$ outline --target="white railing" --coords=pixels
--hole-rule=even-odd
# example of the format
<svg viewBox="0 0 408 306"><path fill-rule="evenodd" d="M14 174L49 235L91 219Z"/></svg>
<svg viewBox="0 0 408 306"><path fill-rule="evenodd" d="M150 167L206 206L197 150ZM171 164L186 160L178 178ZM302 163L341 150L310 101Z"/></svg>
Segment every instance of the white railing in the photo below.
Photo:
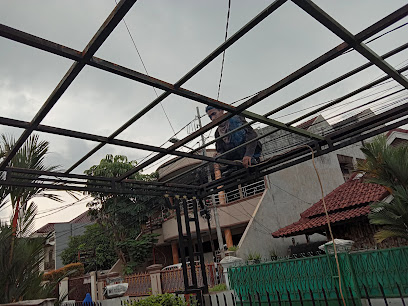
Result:
<svg viewBox="0 0 408 306"><path fill-rule="evenodd" d="M236 189L225 191L221 191L217 194L212 195L207 197L205 205L211 207L215 203L216 205L229 203L243 199L262 193L265 189L265 183L264 179L256 182L248 185L242 186L238 185ZM160 215L155 218L153 218L146 223L147 229L151 229L156 226L160 226L163 222L170 218L172 218L174 214L167 208L163 207ZM187 203L189 214L193 209L193 204L191 199L187 199ZM182 206L181 211L183 212Z"/></svg>
<svg viewBox="0 0 408 306"><path fill-rule="evenodd" d="M207 198L206 203L208 206L212 206L214 203L218 205L219 204L229 203L252 196L258 194L262 193L265 189L265 183L264 179L256 182L245 186L238 185L238 188L232 190L226 191L221 191L217 194L212 195Z"/></svg>

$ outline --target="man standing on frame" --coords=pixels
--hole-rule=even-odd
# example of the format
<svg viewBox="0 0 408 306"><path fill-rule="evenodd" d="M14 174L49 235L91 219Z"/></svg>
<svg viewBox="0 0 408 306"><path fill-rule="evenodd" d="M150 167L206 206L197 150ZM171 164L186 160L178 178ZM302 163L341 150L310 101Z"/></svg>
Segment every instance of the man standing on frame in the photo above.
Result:
<svg viewBox="0 0 408 306"><path fill-rule="evenodd" d="M255 139L257 135L253 128L249 125L237 131L223 137L222 136L235 129L247 123L244 117L236 115L221 123L218 127L215 133L215 138L222 137L216 141L216 148L217 156L229 151L238 146ZM223 159L241 161L244 167L247 168L252 165L259 163L262 150L262 144L258 141L254 141L222 156ZM225 114L224 110L218 109L211 106L206 106L206 112L210 119L213 121Z"/></svg>

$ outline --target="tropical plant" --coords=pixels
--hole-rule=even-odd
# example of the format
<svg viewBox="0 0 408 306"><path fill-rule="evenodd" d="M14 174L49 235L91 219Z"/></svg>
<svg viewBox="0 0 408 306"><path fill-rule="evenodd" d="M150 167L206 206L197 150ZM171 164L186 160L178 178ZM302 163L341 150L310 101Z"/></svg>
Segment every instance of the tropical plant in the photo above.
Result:
<svg viewBox="0 0 408 306"><path fill-rule="evenodd" d="M384 201L375 203L371 206L371 210L369 214L370 224L383 226L374 236L377 242L381 242L388 238L397 237L408 240L408 193L407 189L401 186L395 186L392 194L394 199L390 202L384 202Z"/></svg>
<svg viewBox="0 0 408 306"><path fill-rule="evenodd" d="M37 299L41 298L52 297L56 286L58 282L50 282L43 285L43 273L40 273L39 266L44 259L43 248L45 242L48 237L29 238L24 235L13 237L13 230L11 226L2 224L0 227L0 275L0 303L9 303L29 299ZM10 258L11 253L10 244L14 237L14 252ZM9 260L11 257L11 263Z"/></svg>
<svg viewBox="0 0 408 306"><path fill-rule="evenodd" d="M95 198L87 205L90 209L90 213L98 222L115 243L114 244L115 252L125 265L125 272L131 273L137 265L145 260L150 255L156 235L152 234L141 236L141 227L148 219L163 203L164 199L159 199L155 198L155 201L150 201L154 197L143 195L111 194L94 192L90 194ZM119 177L126 173L137 165L137 161L129 161L126 156L120 155L108 155L97 164L85 171L85 174L93 176L114 177ZM152 181L157 179L157 173L149 174L142 174L137 172L128 177L131 179L146 181Z"/></svg>
<svg viewBox="0 0 408 306"><path fill-rule="evenodd" d="M261 262L261 255L257 252L252 252L248 253L247 257L247 261L251 262L256 263L256 264Z"/></svg>
<svg viewBox="0 0 408 306"><path fill-rule="evenodd" d="M367 182L378 184L383 186L389 191L393 198L391 202L384 201L375 203L371 206L371 211L368 216L371 224L382 226L380 230L374 236L377 242L381 242L387 238L396 237L408 239L408 146L404 144L397 146L391 146L387 144L387 139L384 135L376 137L371 143L365 143L361 150L365 154L366 160L357 164L357 171L364 173L364 177Z"/></svg>
<svg viewBox="0 0 408 306"><path fill-rule="evenodd" d="M42 188L34 187L0 186L0 209L10 202L13 209L13 213L12 226L14 231L29 233L26 228L28 219L24 216L30 211L33 211L35 207L33 200L36 197L44 197L61 202L60 197L55 194L47 192ZM38 134L32 134L9 162L8 166L18 168L23 168L44 171L52 171L58 169L59 166L45 166L45 158L48 153L49 145L48 141L40 141ZM17 141L11 136L7 136L1 133L0 138L0 159L4 158L9 155L14 146ZM34 180L38 178L39 174L21 174L19 178L26 180ZM4 173L1 173L1 179L4 179Z"/></svg>
<svg viewBox="0 0 408 306"><path fill-rule="evenodd" d="M43 246L46 238L38 238L32 239L27 238L31 231L34 225L34 218L36 214L36 205L33 200L36 197L45 197L57 201L61 201L60 197L54 194L47 192L42 188L34 187L0 186L0 208L11 203L13 214L11 218L11 226L7 225L1 225L1 264L1 268L0 275L2 275L0 283L1 288L1 292L4 292L4 301L16 301L27 298L36 297L41 297L46 294L48 286L41 286L42 276L38 270L39 264L43 258ZM59 166L45 166L45 158L48 152L49 143L46 141L40 141L38 135L32 134L28 139L12 158L8 165L15 168L22 168L46 171L51 171L56 170ZM16 142L14 138L2 134L0 137L0 159L7 157L12 150ZM20 174L17 179L33 181L40 176L36 174ZM0 175L0 179L4 179L5 174L3 171Z"/></svg>

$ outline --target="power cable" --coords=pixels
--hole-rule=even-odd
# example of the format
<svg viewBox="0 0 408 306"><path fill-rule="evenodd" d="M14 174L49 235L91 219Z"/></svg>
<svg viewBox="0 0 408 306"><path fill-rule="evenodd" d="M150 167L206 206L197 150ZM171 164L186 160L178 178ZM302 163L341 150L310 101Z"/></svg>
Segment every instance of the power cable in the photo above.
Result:
<svg viewBox="0 0 408 306"><path fill-rule="evenodd" d="M150 76L147 69L145 64L138 49L134 39L127 24L125 20L125 18L122 18L123 21L134 46L142 64L147 75ZM175 132L175 131L171 122L162 104L162 102L160 102L161 107L173 132L174 134ZM152 87L155 93L157 98L158 98L158 94L155 87ZM115 0L116 6L117 4L117 0Z"/></svg>
<svg viewBox="0 0 408 306"><path fill-rule="evenodd" d="M370 43L388 34L405 26L408 25L408 22L403 24L399 26L398 26L395 28L384 33L379 35L376 37L371 39L364 43L366 44ZM352 51L354 51L354 49L350 49L343 53L344 54L348 53Z"/></svg>
<svg viewBox="0 0 408 306"><path fill-rule="evenodd" d="M217 102L219 99L220 92L223 73L224 68L225 56L226 50L223 51L222 59L220 75L218 87L217 98ZM226 24L225 33L224 44L227 39L228 37L228 31L230 15L231 4L231 0L229 0L228 3L228 7Z"/></svg>

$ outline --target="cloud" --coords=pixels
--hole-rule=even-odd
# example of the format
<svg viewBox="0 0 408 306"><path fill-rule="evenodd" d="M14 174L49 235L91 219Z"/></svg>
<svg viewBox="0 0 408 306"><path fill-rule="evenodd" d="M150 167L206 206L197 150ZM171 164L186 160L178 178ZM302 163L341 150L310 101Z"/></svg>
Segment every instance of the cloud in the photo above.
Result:
<svg viewBox="0 0 408 306"><path fill-rule="evenodd" d="M338 44L341 40L289 1L226 51L225 65L220 100L229 103L256 92L269 86ZM137 2L125 18L133 38L148 70L152 76L174 83L224 41L227 1L176 1L154 0ZM41 123L105 136L109 135L157 97L152 88L87 66ZM0 116L30 121L70 67L71 61L0 37ZM73 0L66 2L47 0L38 1L4 0L0 2L0 22L18 29L79 50L83 49L115 6L115 1L86 0ZM353 52L324 66L297 82L259 103L250 109L263 114L365 62L363 57ZM318 0L318 4L354 34L403 5L406 1L328 1ZM157 106L143 118L139 120L117 138L159 146L172 136L173 132L161 107ZM120 23L98 52L97 56L144 73L144 69L124 23ZM92 142L41 134L51 145L50 161L67 168L96 145ZM367 82L381 72L375 68L339 84L276 115L282 116L340 96ZM195 118L197 105L203 112L204 105L171 94L162 104L176 131ZM221 63L219 56L183 87L216 98ZM238 1L232 1L229 35L234 33L268 5L270 1ZM111 146L105 147L74 171L81 173L109 153L128 155L129 159L139 159L150 153L143 151ZM405 28L374 42L371 46L380 54L396 47L407 39ZM0 133L9 132L19 136L22 130L0 126ZM301 112L283 118L284 121L296 118ZM187 131L183 130L178 137L187 136ZM203 123L209 123L208 118L203 118Z"/></svg>

